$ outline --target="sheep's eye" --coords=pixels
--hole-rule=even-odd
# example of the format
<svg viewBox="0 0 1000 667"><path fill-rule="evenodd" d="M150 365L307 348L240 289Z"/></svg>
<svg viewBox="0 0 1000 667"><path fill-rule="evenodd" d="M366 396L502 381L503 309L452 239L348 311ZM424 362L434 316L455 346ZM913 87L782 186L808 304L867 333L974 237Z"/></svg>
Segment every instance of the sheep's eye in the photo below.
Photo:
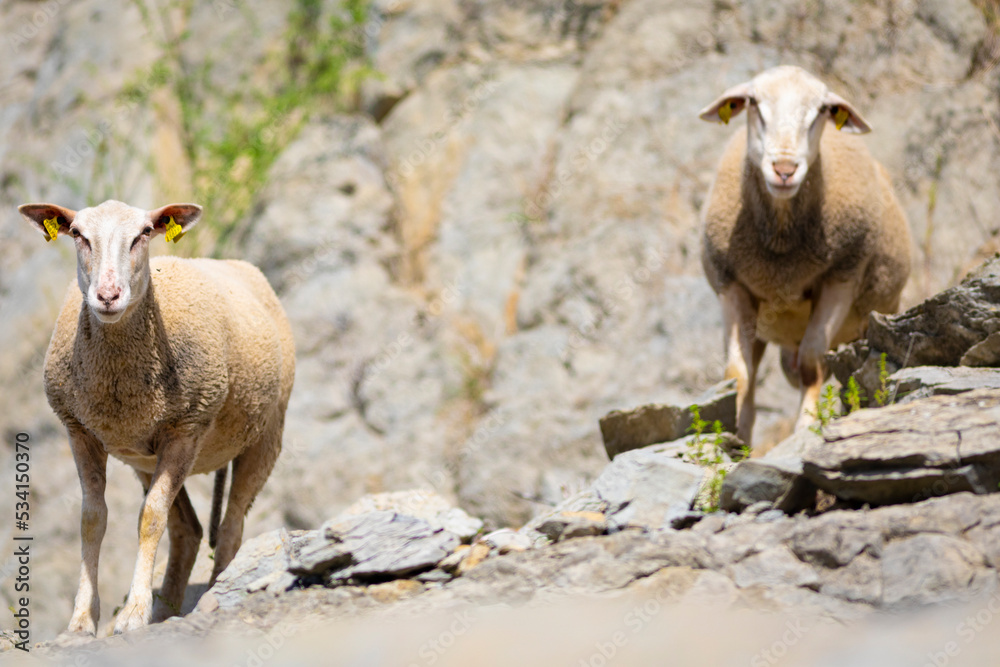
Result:
<svg viewBox="0 0 1000 667"><path fill-rule="evenodd" d="M74 227L74 228L69 229L73 237L79 237L80 233L78 229Z"/></svg>
<svg viewBox="0 0 1000 667"><path fill-rule="evenodd" d="M144 236L150 236L153 230L152 226L147 226L142 232L143 237Z"/></svg>

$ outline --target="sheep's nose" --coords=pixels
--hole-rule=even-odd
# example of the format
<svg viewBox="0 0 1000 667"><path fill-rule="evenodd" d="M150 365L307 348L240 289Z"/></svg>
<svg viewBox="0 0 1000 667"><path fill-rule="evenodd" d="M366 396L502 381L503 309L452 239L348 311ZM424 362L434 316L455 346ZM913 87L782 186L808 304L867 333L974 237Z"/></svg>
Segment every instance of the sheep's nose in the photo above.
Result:
<svg viewBox="0 0 1000 667"><path fill-rule="evenodd" d="M116 287L109 288L102 288L97 291L97 299L107 306L111 305L119 299L121 295L121 289Z"/></svg>
<svg viewBox="0 0 1000 667"><path fill-rule="evenodd" d="M797 163L785 160L780 160L773 163L773 169L776 174L781 180L783 184L787 182L790 177L797 171Z"/></svg>

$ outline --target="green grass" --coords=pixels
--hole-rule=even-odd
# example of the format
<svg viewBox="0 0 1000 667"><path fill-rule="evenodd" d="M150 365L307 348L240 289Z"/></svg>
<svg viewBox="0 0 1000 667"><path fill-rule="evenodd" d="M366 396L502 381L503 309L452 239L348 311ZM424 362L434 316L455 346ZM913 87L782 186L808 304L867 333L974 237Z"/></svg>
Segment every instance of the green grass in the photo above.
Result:
<svg viewBox="0 0 1000 667"><path fill-rule="evenodd" d="M706 496L700 509L706 512L716 512L719 508L720 492L728 470L722 467L725 461L725 451L723 446L725 439L723 425L718 419L710 423L701 417L699 406L693 405L689 407L693 422L687 431L693 435L688 444L688 456L691 461L710 470L710 476L706 486ZM742 454L746 457L750 454L749 448L744 445Z"/></svg>
<svg viewBox="0 0 1000 667"><path fill-rule="evenodd" d="M154 7L146 0L134 0L151 35L160 35L161 58L142 76L130 81L118 95L121 103L148 106L153 92L166 88L180 108L180 140L191 172L190 199L204 206L206 214L187 250L221 256L229 244L241 239L239 226L267 181L271 167L309 118L322 112L338 112L355 108L359 84L374 73L364 56L363 27L367 19L369 0L342 0L336 11L325 17L321 0L296 0L291 6L280 45L245 72L239 84L224 89L212 78L216 68L211 59L191 61L186 48L192 33L172 26L188 24L195 6L191 0L162 1Z"/></svg>

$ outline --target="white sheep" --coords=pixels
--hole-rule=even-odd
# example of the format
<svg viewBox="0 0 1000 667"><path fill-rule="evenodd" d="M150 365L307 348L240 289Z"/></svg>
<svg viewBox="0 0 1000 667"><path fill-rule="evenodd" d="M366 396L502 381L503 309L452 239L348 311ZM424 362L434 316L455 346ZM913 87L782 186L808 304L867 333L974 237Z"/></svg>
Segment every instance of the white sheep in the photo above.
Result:
<svg viewBox="0 0 1000 667"><path fill-rule="evenodd" d="M727 378L738 378L738 435L749 444L754 421L754 392L756 371L768 341L782 346L782 367L789 381L802 390L796 429L808 423L816 416L817 402L824 377L823 355L832 347L863 336L870 311L895 313L909 273L911 240L908 225L886 172L856 135L871 129L854 107L810 74L798 67L782 66L765 71L748 82L733 87L699 113L702 120L725 122L747 109L747 132L737 132L729 141L702 212L704 228L702 260L709 282L722 301ZM839 131L823 132L829 122Z"/></svg>
<svg viewBox="0 0 1000 667"><path fill-rule="evenodd" d="M203 532L183 485L188 475L218 471L217 480L223 482L227 465L232 462L232 482L225 515L219 528L212 582L232 559L240 545L245 514L270 473L280 451L284 417L294 378L294 342L279 300L259 270L246 262L164 257L148 259L151 238L164 233L169 240L194 226L202 211L194 204L173 204L148 212L114 200L78 212L50 204L25 204L18 211L50 240L62 233L73 237L77 254L77 286L71 285L48 347L43 381L50 405L67 429L82 488L82 562L80 582L68 631L96 633L100 610L97 581L100 548L108 518L104 496L108 454L134 467L146 492L139 519L139 552L128 598L114 625L118 634L167 617L180 608ZM156 609L152 607L153 564L157 547L166 527L170 533L169 561Z"/></svg>

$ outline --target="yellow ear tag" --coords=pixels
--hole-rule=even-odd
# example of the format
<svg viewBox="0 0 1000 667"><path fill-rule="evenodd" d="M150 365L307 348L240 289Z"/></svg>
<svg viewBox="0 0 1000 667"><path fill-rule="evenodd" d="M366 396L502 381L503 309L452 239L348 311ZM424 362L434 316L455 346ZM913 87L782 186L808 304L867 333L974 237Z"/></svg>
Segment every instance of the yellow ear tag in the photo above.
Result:
<svg viewBox="0 0 1000 667"><path fill-rule="evenodd" d="M728 102L719 107L718 114L720 118L724 124L728 124L729 120L731 119L733 110L735 106L735 102Z"/></svg>
<svg viewBox="0 0 1000 667"><path fill-rule="evenodd" d="M46 240L47 242L55 239L57 236L59 228L57 216L52 218L43 220L43 225L47 233Z"/></svg>
<svg viewBox="0 0 1000 667"><path fill-rule="evenodd" d="M183 232L181 226L177 224L171 216L166 227L165 239L169 242L172 241L177 242L184 236L185 232Z"/></svg>
<svg viewBox="0 0 1000 667"><path fill-rule="evenodd" d="M844 107L839 107L834 117L836 127L839 131L845 125L849 117L849 113Z"/></svg>

